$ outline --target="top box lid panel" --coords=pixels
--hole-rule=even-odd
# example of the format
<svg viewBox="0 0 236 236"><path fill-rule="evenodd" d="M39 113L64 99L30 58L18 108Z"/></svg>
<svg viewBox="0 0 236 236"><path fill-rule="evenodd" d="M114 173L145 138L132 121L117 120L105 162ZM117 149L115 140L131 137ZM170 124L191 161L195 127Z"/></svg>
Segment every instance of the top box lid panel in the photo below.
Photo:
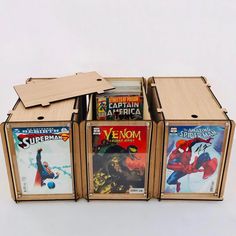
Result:
<svg viewBox="0 0 236 236"><path fill-rule="evenodd" d="M154 77L154 87L156 86L160 101L162 110L166 119L171 120L226 120L227 118L223 110L211 91L203 77Z"/></svg>
<svg viewBox="0 0 236 236"><path fill-rule="evenodd" d="M72 98L61 101L58 101L53 103L49 106L46 107L38 106L33 107L29 108L25 108L23 104L20 100L17 102L12 111L9 111L10 116L8 121L11 122L31 122L38 121L36 122L55 121L70 121L72 117L72 113L75 113L82 112L78 110L78 99ZM32 84L33 83L37 84L41 83L45 83L46 80L48 82L56 78L32 78L26 82Z"/></svg>
<svg viewBox="0 0 236 236"><path fill-rule="evenodd" d="M39 105L46 106L53 102L70 98L93 93L97 92L98 93L102 93L106 90L113 89L114 87L97 73L95 72L90 72L86 73L79 73L75 75L63 77L44 82L42 81L38 83L30 83L19 85L13 86L16 91L25 107L31 107Z"/></svg>

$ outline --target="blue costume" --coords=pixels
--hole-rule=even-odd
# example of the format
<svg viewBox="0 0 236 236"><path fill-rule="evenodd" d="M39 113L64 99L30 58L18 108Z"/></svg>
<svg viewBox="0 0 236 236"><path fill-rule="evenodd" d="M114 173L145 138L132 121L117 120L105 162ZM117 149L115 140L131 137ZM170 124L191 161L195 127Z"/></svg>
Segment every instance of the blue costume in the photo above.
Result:
<svg viewBox="0 0 236 236"><path fill-rule="evenodd" d="M39 149L37 152L36 159L37 167L37 171L35 179L35 185L40 185L42 186L46 184L43 182L47 179L55 179L59 177L60 176L56 174L51 171L49 167L43 164L42 165L41 157L41 153L42 149Z"/></svg>

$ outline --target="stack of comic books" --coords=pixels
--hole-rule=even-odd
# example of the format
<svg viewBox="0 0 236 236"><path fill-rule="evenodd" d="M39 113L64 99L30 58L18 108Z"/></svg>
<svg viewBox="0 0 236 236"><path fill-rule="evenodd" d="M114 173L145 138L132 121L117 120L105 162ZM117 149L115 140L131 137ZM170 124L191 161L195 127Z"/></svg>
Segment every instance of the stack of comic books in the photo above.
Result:
<svg viewBox="0 0 236 236"><path fill-rule="evenodd" d="M133 80L125 81L115 80L111 82L115 89L107 91L103 94L96 94L96 119L99 120L143 120L143 99L141 83L140 81Z"/></svg>

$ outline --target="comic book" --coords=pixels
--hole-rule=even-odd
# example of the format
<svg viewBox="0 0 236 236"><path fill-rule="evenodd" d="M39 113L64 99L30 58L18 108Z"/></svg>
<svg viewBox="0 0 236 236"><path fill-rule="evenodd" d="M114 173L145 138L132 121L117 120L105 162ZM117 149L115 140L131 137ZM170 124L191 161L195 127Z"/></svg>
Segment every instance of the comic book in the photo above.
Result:
<svg viewBox="0 0 236 236"><path fill-rule="evenodd" d="M94 193L114 193L143 194L145 186L145 170L147 163L148 156L147 131L147 126L94 126L92 129L92 139L93 153L92 157L93 167L93 183Z"/></svg>
<svg viewBox="0 0 236 236"><path fill-rule="evenodd" d="M112 80L111 82L115 89L107 91L103 94L96 94L96 119L99 120L143 120L143 104L142 85L140 81L134 80L128 80L124 81L116 80Z"/></svg>
<svg viewBox="0 0 236 236"><path fill-rule="evenodd" d="M165 189L165 193L214 193L216 189L219 172L222 160L222 149L224 140L225 130L225 126L218 126L212 125L210 126L169 126L169 132L167 154Z"/></svg>
<svg viewBox="0 0 236 236"><path fill-rule="evenodd" d="M16 155L16 158L22 194L73 194L72 171L70 153L70 134L69 127L65 126L63 127L43 127L21 128L13 128L12 130Z"/></svg>
<svg viewBox="0 0 236 236"><path fill-rule="evenodd" d="M106 95L104 96L97 96L96 100L97 120L142 120L143 118L143 97L139 95L121 95L113 96Z"/></svg>

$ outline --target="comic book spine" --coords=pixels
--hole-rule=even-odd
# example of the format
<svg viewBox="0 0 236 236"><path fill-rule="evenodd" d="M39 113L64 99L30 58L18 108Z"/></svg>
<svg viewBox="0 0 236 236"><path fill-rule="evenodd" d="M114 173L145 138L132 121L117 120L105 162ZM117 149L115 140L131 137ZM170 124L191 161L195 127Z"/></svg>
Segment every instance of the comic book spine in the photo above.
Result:
<svg viewBox="0 0 236 236"><path fill-rule="evenodd" d="M106 120L107 106L107 98L104 96L100 97L99 95L97 98L96 96L96 116L97 120Z"/></svg>

